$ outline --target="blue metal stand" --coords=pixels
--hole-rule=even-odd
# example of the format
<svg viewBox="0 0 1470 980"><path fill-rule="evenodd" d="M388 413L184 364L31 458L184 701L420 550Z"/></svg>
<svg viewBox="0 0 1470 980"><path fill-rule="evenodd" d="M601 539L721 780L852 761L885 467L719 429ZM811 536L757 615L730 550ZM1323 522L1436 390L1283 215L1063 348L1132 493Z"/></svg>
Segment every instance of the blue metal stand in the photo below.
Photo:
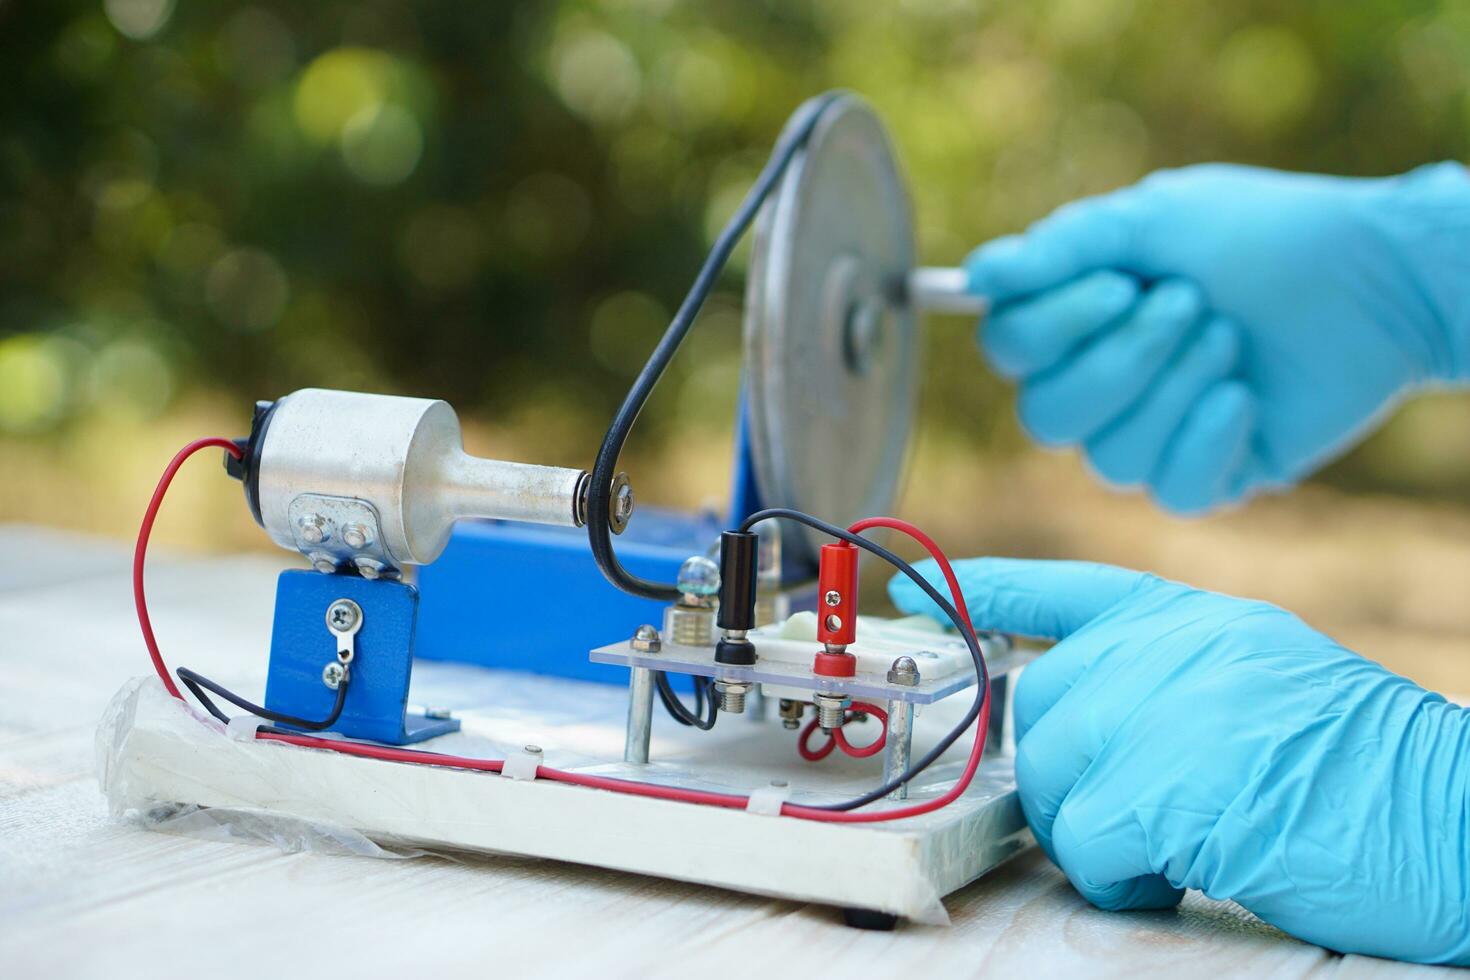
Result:
<svg viewBox="0 0 1470 980"><path fill-rule="evenodd" d="M396 745L408 744L460 729L458 719L431 719L422 714L408 714L407 705L419 604L418 591L411 585L389 580L368 581L355 575L289 570L279 575L265 702L266 708L304 718L326 718L335 702L335 692L323 683L323 669L337 660L337 640L326 624L326 611L336 599L351 599L363 610L362 624L355 637L355 652L350 668L350 681L341 716L331 729L345 736Z"/></svg>

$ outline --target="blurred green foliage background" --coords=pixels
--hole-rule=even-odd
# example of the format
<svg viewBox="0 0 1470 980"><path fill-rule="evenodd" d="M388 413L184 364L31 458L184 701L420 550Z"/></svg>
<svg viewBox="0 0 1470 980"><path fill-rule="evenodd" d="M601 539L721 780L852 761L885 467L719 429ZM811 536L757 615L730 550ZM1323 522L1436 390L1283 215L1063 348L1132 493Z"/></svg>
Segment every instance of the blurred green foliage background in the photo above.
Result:
<svg viewBox="0 0 1470 980"><path fill-rule="evenodd" d="M467 415L534 436L546 462L586 463L609 414L677 303L715 230L746 189L786 116L804 97L836 85L863 92L890 124L911 181L923 260L951 264L985 238L1017 229L1068 199L1131 182L1154 168L1217 159L1352 174L1394 173L1434 159L1467 158L1470 98L1470 1L1214 3L1203 0L909 0L903 3L636 0L467 3L312 2L180 3L175 0L0 1L0 442L14 467L41 454L68 466L67 445L96 449L98 425L142 431L204 398L244 425L248 402L310 384L444 396ZM1441 496L1470 490L1470 410L1461 398L1419 401L1377 438L1323 477L1342 486ZM739 382L739 262L638 431L646 447L692 425L722 432ZM934 326L926 385L926 426L950 429L975 451L1002 456L1022 451L1004 387L974 382L983 367L958 327ZM28 505L0 494L0 517L33 517Z"/></svg>

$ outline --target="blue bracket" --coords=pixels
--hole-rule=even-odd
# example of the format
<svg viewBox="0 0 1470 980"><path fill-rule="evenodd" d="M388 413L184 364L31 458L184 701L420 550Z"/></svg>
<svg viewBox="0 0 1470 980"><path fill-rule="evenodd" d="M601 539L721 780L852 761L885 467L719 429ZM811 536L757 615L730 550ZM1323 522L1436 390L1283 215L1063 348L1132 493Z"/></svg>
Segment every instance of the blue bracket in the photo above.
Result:
<svg viewBox="0 0 1470 980"><path fill-rule="evenodd" d="M420 713L408 714L407 705L419 604L419 593L412 585L384 579L372 581L353 575L290 570L279 575L265 701L268 709L304 718L326 718L335 703L335 692L323 683L323 669L336 660L337 640L325 623L327 608L339 598L353 599L363 611L362 625L356 636L349 685L342 714L330 730L349 737L397 745L412 743L460 729L458 719L431 719Z"/></svg>

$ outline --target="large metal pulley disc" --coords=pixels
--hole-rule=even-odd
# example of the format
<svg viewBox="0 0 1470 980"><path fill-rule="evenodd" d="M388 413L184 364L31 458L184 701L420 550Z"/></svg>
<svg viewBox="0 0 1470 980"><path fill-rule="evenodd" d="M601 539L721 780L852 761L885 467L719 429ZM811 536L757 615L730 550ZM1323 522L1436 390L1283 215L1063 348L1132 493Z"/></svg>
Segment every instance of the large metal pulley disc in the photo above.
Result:
<svg viewBox="0 0 1470 980"><path fill-rule="evenodd" d="M897 493L915 408L919 356L915 313L895 298L915 259L911 215L902 177L883 126L868 105L856 96L844 94L826 107L804 147L795 157L759 217L748 274L744 331L751 446L758 488L764 505L792 507L844 526L859 518L888 512ZM812 560L826 537L803 527L803 536L785 539Z"/></svg>

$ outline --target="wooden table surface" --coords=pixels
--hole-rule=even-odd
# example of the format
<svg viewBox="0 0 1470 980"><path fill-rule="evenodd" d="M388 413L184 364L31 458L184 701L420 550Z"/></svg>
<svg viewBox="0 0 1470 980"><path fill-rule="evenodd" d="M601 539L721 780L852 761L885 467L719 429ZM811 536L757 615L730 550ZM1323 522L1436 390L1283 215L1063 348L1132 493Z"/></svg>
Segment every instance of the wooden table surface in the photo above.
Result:
<svg viewBox="0 0 1470 980"><path fill-rule="evenodd" d="M89 976L128 977L405 976L668 976L783 975L947 977L986 974L1136 977L1151 974L1271 977L1427 975L1431 969L1330 953L1291 939L1238 908L1191 893L1179 910L1160 913L1103 913L1079 899L1061 874L1034 850L947 899L951 927L902 926L892 934L851 930L829 909L551 862L496 857L385 859L284 852L268 845L213 841L146 831L112 821L94 778L94 727L107 702L128 677L148 672L128 584L129 549L123 544L28 527L0 527L0 549L11 561L0 569L0 975L8 978ZM151 604L161 644L226 684L259 691L264 673L276 563L267 557L190 559L161 555L149 566Z"/></svg>

